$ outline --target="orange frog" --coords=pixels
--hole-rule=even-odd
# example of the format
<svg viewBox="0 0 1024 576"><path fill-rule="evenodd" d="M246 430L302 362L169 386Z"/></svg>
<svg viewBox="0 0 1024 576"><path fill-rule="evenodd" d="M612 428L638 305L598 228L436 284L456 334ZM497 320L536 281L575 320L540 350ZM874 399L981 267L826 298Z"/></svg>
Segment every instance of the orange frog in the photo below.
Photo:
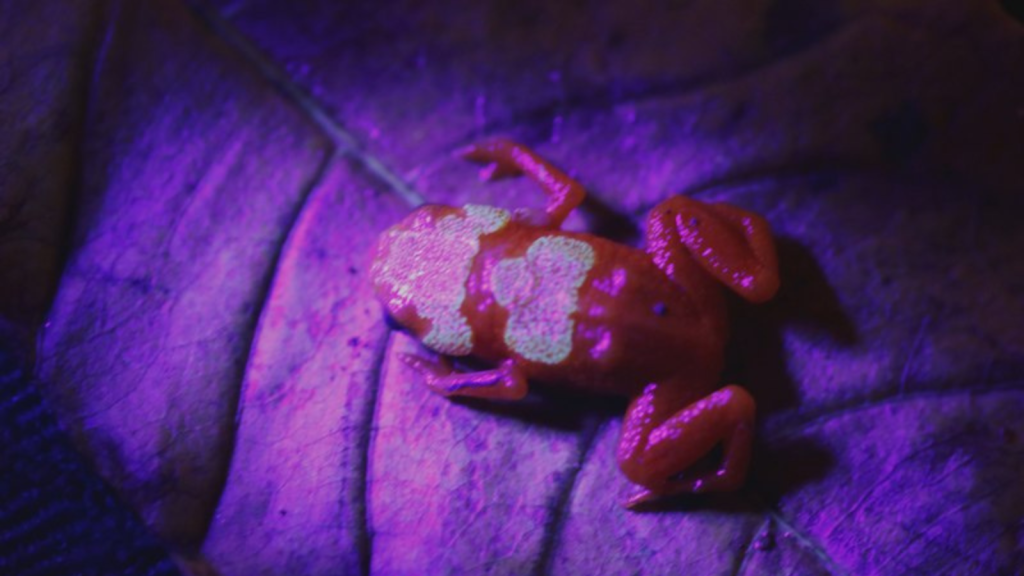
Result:
<svg viewBox="0 0 1024 576"><path fill-rule="evenodd" d="M756 405L746 390L736 385L718 386L728 328L722 283L752 303L771 299L779 285L775 246L767 222L758 215L724 203L708 204L679 195L664 201L648 215L646 252L591 235L560 230L563 220L585 198L582 186L523 145L501 139L467 147L460 155L486 165L480 175L486 180L525 174L537 182L550 198L546 209L508 211L494 207L423 205L381 235L375 248L371 273L376 293L390 316L441 357L436 361L404 354L403 360L422 374L429 388L442 395L514 400L526 395L529 379L601 394L624 395L631 398L618 447L618 462L625 476L643 489L625 503L630 507L671 494L737 490L748 470ZM468 355L493 363L495 369L471 373L454 373L447 357ZM720 443L723 447L722 461L712 470L687 471Z"/></svg>

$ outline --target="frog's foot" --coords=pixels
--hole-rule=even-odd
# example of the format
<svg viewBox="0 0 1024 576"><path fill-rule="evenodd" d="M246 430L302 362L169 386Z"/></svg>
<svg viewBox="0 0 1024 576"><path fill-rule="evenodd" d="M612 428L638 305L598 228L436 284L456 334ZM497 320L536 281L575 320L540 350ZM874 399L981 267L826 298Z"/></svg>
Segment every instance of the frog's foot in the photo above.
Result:
<svg viewBox="0 0 1024 576"><path fill-rule="evenodd" d="M662 497L683 493L723 492L737 490L743 483L749 466L755 411L754 401L742 387L729 385L665 417L664 400L671 399L671 392L661 392L658 385L651 385L632 402L625 420L618 455L620 467L629 479L644 489L624 504L631 509ZM687 470L719 444L723 446L724 455L716 469L687 474Z"/></svg>
<svg viewBox="0 0 1024 576"><path fill-rule="evenodd" d="M661 203L651 211L648 221L648 248L657 263L675 255L676 246L680 243L703 269L739 295L752 302L762 302L771 298L780 286L775 246L768 223L759 215L725 203L710 204L682 196L676 196Z"/></svg>
<svg viewBox="0 0 1024 576"><path fill-rule="evenodd" d="M492 182L504 179L521 176L524 172L514 160L512 151L518 144L502 139L495 139L469 145L456 151L454 156L479 164L483 165L478 174L481 181Z"/></svg>
<svg viewBox="0 0 1024 576"><path fill-rule="evenodd" d="M456 155L468 160L485 165L480 174L481 180L490 181L525 174L537 183L548 196L548 204L544 212L544 222L538 222L536 218L531 218L531 224L542 224L558 228L570 212L580 204L585 196L584 188L572 178L542 158L526 146L504 138L498 138L471 145L457 151Z"/></svg>
<svg viewBox="0 0 1024 576"><path fill-rule="evenodd" d="M496 369L469 373L458 373L454 371L449 360L442 356L436 361L409 354L401 354L400 358L407 365L421 374L432 391L445 397L458 396L505 400L520 400L528 393L528 386L525 378L512 360L503 361Z"/></svg>

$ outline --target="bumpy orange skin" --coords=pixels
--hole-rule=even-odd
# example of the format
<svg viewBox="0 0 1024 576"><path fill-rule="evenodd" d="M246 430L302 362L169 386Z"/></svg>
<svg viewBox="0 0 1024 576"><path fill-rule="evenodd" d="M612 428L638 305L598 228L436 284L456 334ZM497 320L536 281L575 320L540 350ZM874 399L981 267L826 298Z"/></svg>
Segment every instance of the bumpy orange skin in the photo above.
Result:
<svg viewBox="0 0 1024 576"><path fill-rule="evenodd" d="M771 299L779 284L774 244L767 224L762 217L728 204L709 204L677 195L656 207L648 218L646 251L628 247L592 235L561 231L561 222L583 199L583 187L524 146L503 139L466 148L464 157L487 164L483 174L489 179L526 173L548 193L550 203L544 212L510 212L481 206L422 206L382 235L374 251L372 275L377 295L389 314L428 347L445 356L470 355L496 364L496 369L470 374L454 373L445 359L405 358L439 394L515 400L526 394L529 379L596 393L631 397L619 447L619 463L626 476L643 489L626 503L630 507L674 493L735 490L747 474L754 421L754 401L740 386L730 385L717 389L728 332L723 285L754 303ZM725 456L715 470L688 474L688 469L720 443Z"/></svg>

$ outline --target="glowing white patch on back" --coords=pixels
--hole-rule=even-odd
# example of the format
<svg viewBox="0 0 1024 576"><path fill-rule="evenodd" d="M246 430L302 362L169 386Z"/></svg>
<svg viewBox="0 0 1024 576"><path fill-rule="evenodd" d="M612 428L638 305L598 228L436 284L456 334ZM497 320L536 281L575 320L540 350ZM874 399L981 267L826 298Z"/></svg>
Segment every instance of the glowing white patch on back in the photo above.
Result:
<svg viewBox="0 0 1024 576"><path fill-rule="evenodd" d="M463 209L465 216L449 215L442 218L433 225L429 222L409 229L390 229L382 243L387 245L386 255L375 263L371 272L376 282L394 296L387 305L390 310L398 310L410 304L415 306L417 314L431 322L431 330L421 339L425 345L443 354L464 355L472 351L472 331L460 309L465 299L467 281L473 259L479 251L480 236L502 229L511 219L508 211L487 206L467 205Z"/></svg>
<svg viewBox="0 0 1024 576"><path fill-rule="evenodd" d="M475 228L479 229L481 235L491 233L501 229L510 221L510 213L506 210L490 206L482 205L467 204L463 206L463 210L466 214L466 220Z"/></svg>
<svg viewBox="0 0 1024 576"><path fill-rule="evenodd" d="M571 353L574 322L569 315L578 308L578 291L595 260L593 248L584 241L556 236L545 236L536 240L528 249L524 257L504 260L494 268L489 279L495 300L509 311L509 318L504 337L506 344L514 351L529 360L553 365L566 358Z"/></svg>

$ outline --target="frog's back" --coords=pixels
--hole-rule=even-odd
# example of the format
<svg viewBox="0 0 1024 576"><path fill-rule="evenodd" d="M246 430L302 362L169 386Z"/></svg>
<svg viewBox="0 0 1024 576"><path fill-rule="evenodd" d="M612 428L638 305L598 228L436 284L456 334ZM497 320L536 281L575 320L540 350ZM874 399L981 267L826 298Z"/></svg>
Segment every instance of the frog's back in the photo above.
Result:
<svg viewBox="0 0 1024 576"><path fill-rule="evenodd" d="M479 335L473 354L492 360L514 359L528 377L609 394L632 394L646 383L717 361L705 355L717 353L700 343L704 317L680 288L655 266L645 252L587 234L515 225L482 240L481 251L470 275L468 306L476 310L474 332Z"/></svg>

